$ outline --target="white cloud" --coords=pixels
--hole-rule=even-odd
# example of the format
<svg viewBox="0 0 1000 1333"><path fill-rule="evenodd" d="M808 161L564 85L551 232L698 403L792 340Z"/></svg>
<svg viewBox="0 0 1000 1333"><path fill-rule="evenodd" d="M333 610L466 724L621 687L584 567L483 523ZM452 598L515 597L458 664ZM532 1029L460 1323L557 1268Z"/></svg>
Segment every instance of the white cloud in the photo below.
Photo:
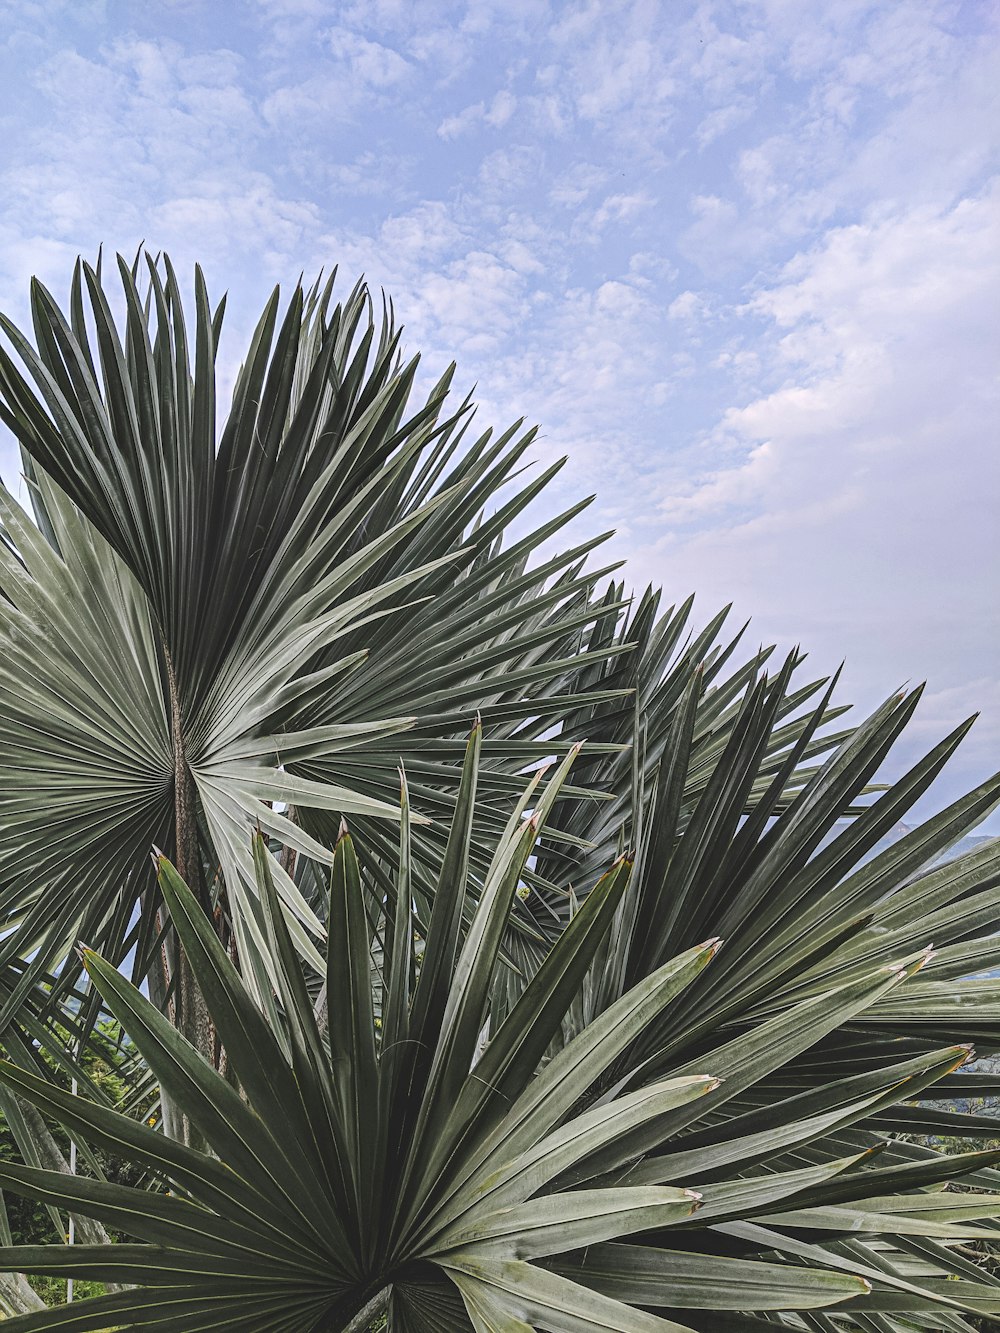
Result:
<svg viewBox="0 0 1000 1333"><path fill-rule="evenodd" d="M794 519L804 490L820 483L837 489L853 474L869 475L878 467L911 471L915 457L937 473L951 473L956 442L945 448L947 423L965 419L995 393L994 373L1000 346L992 318L1000 298L1000 190L996 186L941 213L921 208L892 219L834 229L817 248L791 260L778 283L761 289L745 308L770 320L775 330L773 370L780 387L724 414L717 436L752 444L745 462L716 471L669 505L672 517L696 516L757 500L768 526ZM985 442L969 439L965 445L986 463Z"/></svg>
<svg viewBox="0 0 1000 1333"><path fill-rule="evenodd" d="M590 225L594 231L600 231L610 225L626 222L652 206L654 201L650 195L644 192L612 194L604 199L594 214Z"/></svg>
<svg viewBox="0 0 1000 1333"><path fill-rule="evenodd" d="M748 227L734 202L713 194L706 195L698 194L690 202L690 210L695 219L678 237L678 247L683 255L713 277L718 277L744 258L749 250L757 245L755 230Z"/></svg>
<svg viewBox="0 0 1000 1333"><path fill-rule="evenodd" d="M592 193L603 185L608 179L608 169L598 167L590 163L578 163L562 171L556 178L549 191L549 200L558 205L574 208L583 203Z"/></svg>
<svg viewBox="0 0 1000 1333"><path fill-rule="evenodd" d="M673 320L690 320L698 318L706 311L706 305L704 299L700 294L690 290L686 290L678 295L670 304L667 309L667 317Z"/></svg>
<svg viewBox="0 0 1000 1333"><path fill-rule="evenodd" d="M727 133L747 120L753 114L754 104L748 99L743 99L715 109L705 116L695 130L695 136L700 147L705 148Z"/></svg>
<svg viewBox="0 0 1000 1333"><path fill-rule="evenodd" d="M700 587L706 608L735 594L765 633L806 640L827 663L847 650L861 695L927 669L936 681L932 716L944 715L996 674L980 581L993 552L986 503L994 399L995 197L983 187L1000 160L1000 118L995 115L996 26L982 7L945 0L833 0L807 11L795 0L628 0L557 5L535 0L260 0L239 18L184 0L137 8L124 30L97 4L23 3L0 38L0 87L6 85L7 164L0 171L0 304L23 318L27 273L37 271L63 292L76 251L135 247L140 238L170 249L182 270L202 259L215 292L231 287L229 344L236 348L269 284L332 264L386 286L431 376L457 354L462 387L478 381L483 425L526 414L542 423L541 458L569 450L573 464L553 502L596 490L600 523L617 523L635 581L664 579L673 593Z"/></svg>
<svg viewBox="0 0 1000 1333"><path fill-rule="evenodd" d="M441 204L426 203L385 220L374 235L341 233L325 235L318 241L318 250L338 257L348 272L365 272L372 283L386 287L406 325L408 346L424 351L431 375L436 377L460 347L465 375L474 375L479 356L491 356L527 314L526 275L537 269L529 248L512 236L489 250L477 244L474 233Z"/></svg>
<svg viewBox="0 0 1000 1333"><path fill-rule="evenodd" d="M449 140L456 139L473 130L477 124L483 120L485 113L485 103L480 102L469 106L454 115L445 118L438 127L437 132L442 139Z"/></svg>
<svg viewBox="0 0 1000 1333"><path fill-rule="evenodd" d="M506 125L511 118L517 106L517 99L513 93L508 90L500 90L493 99L485 115L486 122L491 128L499 129Z"/></svg>
<svg viewBox="0 0 1000 1333"><path fill-rule="evenodd" d="M283 86L268 95L261 104L261 112L271 128L280 132L289 132L295 124L337 121L347 123L353 118L363 97L362 86L338 79L332 66L327 71Z"/></svg>
<svg viewBox="0 0 1000 1333"><path fill-rule="evenodd" d="M149 212L150 234L178 237L190 234L215 237L217 246L228 251L238 248L255 253L264 261L265 269L276 276L287 276L287 256L299 252L310 242L318 221L317 211L313 205L286 200L275 193L272 184L265 178L255 179L248 174L239 193L234 191L230 182L219 185L209 177L192 182L193 192L179 194Z"/></svg>
<svg viewBox="0 0 1000 1333"><path fill-rule="evenodd" d="M705 448L718 459L694 484L670 494L661 505L668 532L638 556L636 573L669 578L678 592L698 585L711 603L735 596L740 610L754 612L757 632L787 644L804 640L828 669L848 650L848 685L868 704L913 674L929 675L934 691L921 713L936 735L958 721L977 696L986 708L996 707L996 686L982 688L982 670L1000 640L1000 553L995 524L996 438L983 424L997 419L1000 342L994 314L1000 307L1000 182L950 208L935 211L922 206L889 218L833 229L816 248L795 257L775 284L762 287L746 308L772 325L770 374L776 387L725 413ZM981 771L1000 716L986 717L962 762L971 782Z"/></svg>
<svg viewBox="0 0 1000 1333"><path fill-rule="evenodd" d="M476 174L475 186L466 196L465 205L471 211L475 210L495 223L507 214L513 200L536 181L544 163L543 154L535 147L517 144L491 151L480 161Z"/></svg>
<svg viewBox="0 0 1000 1333"><path fill-rule="evenodd" d="M380 43L371 41L343 27L338 26L331 29L326 35L330 50L334 57L345 63L355 77L369 87L380 89L387 88L405 79L412 69L408 61L395 50Z"/></svg>
<svg viewBox="0 0 1000 1333"><path fill-rule="evenodd" d="M512 117L517 107L517 97L508 90L500 90L489 103L482 101L468 106L458 113L443 120L438 127L437 132L440 137L446 140L452 140L471 132L478 126L484 124L494 130L503 128Z"/></svg>

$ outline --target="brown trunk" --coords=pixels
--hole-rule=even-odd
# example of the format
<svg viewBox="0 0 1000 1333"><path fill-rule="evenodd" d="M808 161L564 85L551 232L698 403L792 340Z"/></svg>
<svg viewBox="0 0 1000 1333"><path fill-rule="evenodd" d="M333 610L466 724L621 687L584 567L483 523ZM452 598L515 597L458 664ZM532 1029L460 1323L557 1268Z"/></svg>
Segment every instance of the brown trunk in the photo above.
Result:
<svg viewBox="0 0 1000 1333"><path fill-rule="evenodd" d="M206 914L210 916L210 905L205 885L198 837L197 792L193 776L184 751L183 718L172 661L164 645L164 654L170 697L174 763L175 837L175 867L198 899ZM213 1067L219 1067L220 1053L217 1035L200 986L195 977L185 952L177 941L177 968L174 980L173 1024ZM187 1116L171 1105L168 1097L162 1097L164 1131L189 1146L204 1150L206 1146Z"/></svg>

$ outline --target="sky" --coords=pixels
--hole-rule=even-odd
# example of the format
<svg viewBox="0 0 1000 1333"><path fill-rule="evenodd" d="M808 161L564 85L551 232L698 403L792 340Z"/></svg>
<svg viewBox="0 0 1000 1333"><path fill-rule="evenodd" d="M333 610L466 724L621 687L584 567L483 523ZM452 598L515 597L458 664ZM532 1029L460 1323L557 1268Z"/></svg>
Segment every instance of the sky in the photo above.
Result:
<svg viewBox="0 0 1000 1333"><path fill-rule="evenodd" d="M672 603L695 591L700 622L731 600L753 643L802 644L816 676L847 660L840 697L866 713L900 685L928 680L926 696L889 772L897 773L972 711L983 716L916 814L926 816L1000 767L997 406L1000 395L1000 8L986 0L462 0L242 0L0 0L0 308L24 324L28 278L35 273L62 296L78 252L168 250L182 274L202 263L213 293L230 292L223 355L234 365L270 288L331 268L387 289L430 378L456 359L460 389L475 387L481 423L503 427L522 415L542 426L535 457L570 459L546 505L596 493L587 526L617 529L610 549L637 590L653 581ZM18 466L9 440L0 443L0 466L9 480Z"/></svg>

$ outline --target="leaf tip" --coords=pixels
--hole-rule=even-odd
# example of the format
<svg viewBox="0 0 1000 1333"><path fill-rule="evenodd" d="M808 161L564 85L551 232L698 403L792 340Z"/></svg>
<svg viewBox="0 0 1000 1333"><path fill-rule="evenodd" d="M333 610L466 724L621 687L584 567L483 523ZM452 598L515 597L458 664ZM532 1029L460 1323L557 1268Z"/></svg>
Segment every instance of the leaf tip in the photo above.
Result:
<svg viewBox="0 0 1000 1333"><path fill-rule="evenodd" d="M947 1073L953 1072L959 1069L976 1058L976 1052L974 1046L970 1043L963 1043L955 1048L956 1056L955 1060L948 1068Z"/></svg>

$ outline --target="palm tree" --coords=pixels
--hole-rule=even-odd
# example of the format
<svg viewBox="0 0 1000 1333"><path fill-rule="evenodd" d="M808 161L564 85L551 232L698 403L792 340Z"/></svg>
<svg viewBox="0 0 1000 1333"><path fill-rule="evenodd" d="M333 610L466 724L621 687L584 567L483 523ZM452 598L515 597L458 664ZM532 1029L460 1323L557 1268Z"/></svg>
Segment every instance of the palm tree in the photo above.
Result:
<svg viewBox="0 0 1000 1333"><path fill-rule="evenodd" d="M35 523L0 489L0 636L0 755L17 782L0 803L0 965L20 969L0 1019L7 1023L42 976L56 968L66 990L77 980L71 948L81 936L144 977L200 1051L218 1061L218 1041L182 951L175 946L147 855L153 845L171 854L259 998L272 984L247 829L264 828L283 849L272 871L302 957L321 968L324 927L300 887L305 859L329 864L340 818L346 814L363 830L373 858L394 847L383 826L399 818L395 766L405 759L422 819L435 818L418 837L421 849L434 847L453 802L464 732L478 708L487 726L482 832L501 830L522 767L566 743L552 740L586 649L580 635L610 609L590 595L602 572L583 565L600 538L531 562L583 505L547 517L506 548L501 539L559 469L527 479L519 471L533 431L471 434L472 405L447 406L451 370L412 408L417 358L403 364L390 308L377 325L364 287L334 305L333 281L294 293L280 322L277 291L260 317L221 429L216 430L215 371L225 302L212 308L199 271L192 347L173 267L147 257L145 293L135 266L118 261L126 319L119 332L98 270L77 264L66 316L39 282L31 286L35 347L6 319L2 325L24 369L0 349L0 414L22 446Z"/></svg>
<svg viewBox="0 0 1000 1333"><path fill-rule="evenodd" d="M671 772L675 787L674 836L683 832L742 727L747 687L762 679L774 648L762 647L731 669L747 627L725 636L728 606L696 633L691 627L692 598L660 612L661 593L649 587L641 597L627 600L624 583L610 584L604 595L609 608L626 603L623 613L599 618L588 633L589 658L581 663L578 706L563 722L564 734L587 740L587 748L577 767L586 786L605 794L599 803L585 796L561 801L550 818L550 838L534 863L533 892L518 905L518 913L533 925L510 942L523 971L530 972L564 927L571 902L562 889L567 877L580 892L617 853L640 844L661 773ZM767 808L771 816L783 812L815 772L817 761L847 739L854 729L834 731L829 726L848 709L831 701L835 682L819 679L800 683L795 676L806 658L795 651L768 682L769 709L750 781L742 785L740 813ZM817 708L814 699L823 692L823 704Z"/></svg>
<svg viewBox="0 0 1000 1333"><path fill-rule="evenodd" d="M314 866L330 862L341 816L351 817L373 874L395 857L396 765L405 762L417 811L415 893L425 915L431 906L420 870L448 827L468 720L478 712L486 729L474 862L484 871L486 840L500 835L524 768L588 735L594 757L622 755L631 738L619 728L595 736L594 717L632 716L636 681L629 657L655 687L661 659L629 627L648 626L648 597L629 623L623 586L595 592L608 570L587 564L602 535L550 555L551 543L587 502L527 525L526 514L562 464L526 480L521 468L533 431L473 434L470 402L447 408L453 367L412 407L418 360L403 361L391 306L378 323L363 285L334 305L334 279L294 293L280 321L277 290L262 312L220 429L214 383L225 301L213 308L198 271L192 348L173 266L147 257L143 292L139 265L118 260L125 328L118 330L99 268L76 264L66 315L39 282L32 283L33 342L0 317L19 363L0 347L0 415L21 443L34 523L0 487L0 756L19 781L0 803L0 966L11 978L0 1029L47 975L67 994L79 979L72 948L80 937L133 969L199 1050L216 1063L224 1056L149 869L150 846L171 854L260 1000L273 986L247 830L266 829L279 853L273 871L299 953L321 971L325 927L315 908ZM514 914L510 950L536 952L552 934L526 910ZM609 828L621 813L599 764L591 786L567 791L566 800L607 803ZM720 619L694 640L662 695L712 644ZM580 846L568 817L551 829L564 851ZM168 1132L188 1132L166 1102ZM747 668L724 684L731 696ZM512 522L524 535L505 545Z"/></svg>
<svg viewBox="0 0 1000 1333"><path fill-rule="evenodd" d="M487 729L473 861L483 873L486 841L501 831L523 767L576 739L566 719L584 702L620 706L628 686L593 682L588 664L627 650L592 627L621 613L621 599L593 595L605 571L586 564L601 536L541 557L587 502L529 524L524 520L560 464L529 478L520 471L533 431L473 434L470 402L447 408L452 369L412 407L418 360L403 363L391 307L377 321L363 285L334 305L333 281L294 293L280 322L277 291L260 317L221 430L216 428L215 371L225 303L213 308L197 273L193 347L173 266L147 258L143 293L139 266L119 262L125 328L117 328L99 268L76 265L66 315L39 283L32 284L33 343L3 319L15 356L0 348L0 415L21 444L33 522L0 486L0 754L17 779L0 804L0 1026L8 1053L25 1068L39 1068L38 1037L75 1078L72 1054L97 1018L97 997L80 991L74 944L83 937L148 985L156 1001L210 1061L226 1058L148 866L151 845L172 854L259 1001L273 985L247 827L265 828L275 842L274 875L298 952L321 971L325 935L314 867L330 861L340 818L349 813L373 874L394 857L396 762L405 759L418 809L435 822L414 826L414 897L426 916L431 902L422 867L436 856L453 806L465 729L478 710ZM62 1159L43 1121L9 1099L1 1107L29 1162ZM165 1129L183 1140L192 1127L163 1095ZM540 933L524 912L511 927L529 945ZM514 521L524 535L504 543ZM24 1041L25 1014L36 1026Z"/></svg>
<svg viewBox="0 0 1000 1333"><path fill-rule="evenodd" d="M964 1061L968 1047L870 1044L862 1061L854 1032L920 1008L929 956L903 931L815 989L800 962L800 991L767 1015L750 1009L728 1024L703 1006L702 1041L684 1050L674 1035L728 953L710 938L651 968L565 1042L559 1031L635 892L629 859L618 859L590 892L483 1050L482 1031L512 901L574 755L542 791L536 774L497 844L482 886L468 882L482 732L474 731L420 959L414 953L411 828L405 787L393 900L367 881L346 830L336 846L330 890L326 1004L313 1005L280 903L265 842L257 836L253 854L277 984L271 1013L262 1014L193 895L165 858L158 863L162 891L234 1066L237 1092L107 960L88 952L87 967L105 1001L201 1131L210 1151L191 1150L122 1115L69 1095L15 1066L0 1067L2 1081L93 1144L126 1154L170 1189L168 1193L11 1165L0 1167L2 1184L123 1228L135 1243L0 1249L0 1265L129 1284L117 1293L11 1321L11 1333L62 1328L237 1329L259 1333L363 1330L383 1311L392 1333L677 1332L721 1329L969 1329L964 1315L1000 1313L998 1286L952 1247L995 1239L1000 1209L998 1151L950 1156L886 1142L858 1126L884 1125ZM371 916L381 941L379 973L372 972ZM953 1179L971 1182L974 1192L940 1192ZM829 1041L856 1057L831 1059Z"/></svg>
<svg viewBox="0 0 1000 1333"><path fill-rule="evenodd" d="M393 1330L795 1329L960 1329L998 1309L994 1286L955 1244L989 1242L999 1212L995 1153L946 1157L911 1139L918 1134L992 1135L994 1122L923 1101L993 1089L988 1078L955 1072L971 1048L1000 1049L994 986L962 979L997 962L999 855L995 844L946 865L938 858L998 801L996 778L877 856L878 843L926 789L964 734L963 726L879 796L871 782L919 697L895 696L860 728L834 732L833 682L798 683L800 653L769 670L770 649L739 659L740 633L724 639L725 612L692 633L690 602L661 614L655 591L634 600L590 563L600 537L550 556L551 542L582 508L527 522L555 467L528 481L519 472L532 432L472 435L470 403L446 410L451 371L412 409L416 362L402 363L391 307L377 324L363 287L335 306L332 281L265 307L217 436L213 378L223 319L197 274L193 350L172 266L146 258L146 272L119 261L125 316L119 333L99 269L76 266L67 313L33 284L34 345L3 320L17 359L0 349L0 413L21 444L34 521L0 491L0 754L17 780L0 801L0 1094L28 1165L2 1167L2 1183L79 1218L79 1246L0 1248L0 1268L102 1279L101 1300L12 1321L10 1327L308 1330L362 1328L384 1307ZM135 1105L159 1091L164 1115L155 1128L107 1105L76 1057L101 1012L119 1019L137 1049ZM145 1174L134 1189L102 1180L99 1152L127 1157ZM68 1177L47 1121L62 1122L84 1154L85 1174ZM562 766L543 790L539 764L554 755ZM111 1246L108 1226L138 1241Z"/></svg>

